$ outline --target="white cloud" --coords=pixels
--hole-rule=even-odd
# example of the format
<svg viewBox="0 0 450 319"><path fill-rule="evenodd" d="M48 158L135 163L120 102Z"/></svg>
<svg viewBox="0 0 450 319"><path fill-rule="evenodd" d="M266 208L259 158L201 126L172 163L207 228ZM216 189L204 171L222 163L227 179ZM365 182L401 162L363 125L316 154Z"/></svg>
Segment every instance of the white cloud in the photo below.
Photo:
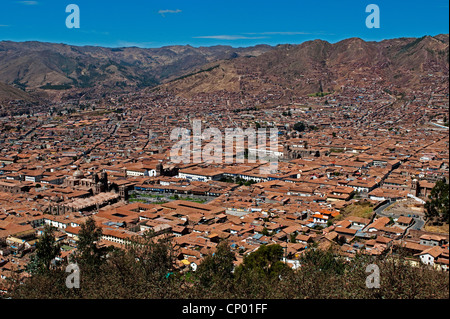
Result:
<svg viewBox="0 0 450 319"><path fill-rule="evenodd" d="M280 32L269 32L251 33L245 33L243 34L254 35L309 35L313 33L305 32L301 32L293 31L295 32L289 31L284 31Z"/></svg>
<svg viewBox="0 0 450 319"><path fill-rule="evenodd" d="M272 36L283 35L287 36L294 35L314 35L312 34L318 35L324 33L314 33L299 31L274 31L270 32L262 32L246 33L242 33L242 35L223 35L201 36L197 36L193 38L211 39L226 40L231 40L262 39L266 39Z"/></svg>
<svg viewBox="0 0 450 319"><path fill-rule="evenodd" d="M80 30L79 32L85 33L87 34L91 34L102 35L106 36L110 34L109 32L105 31L89 30Z"/></svg>
<svg viewBox="0 0 450 319"><path fill-rule="evenodd" d="M38 1L16 1L19 3L25 5L38 5Z"/></svg>
<svg viewBox="0 0 450 319"><path fill-rule="evenodd" d="M180 13L183 11L179 9L173 10L165 9L167 10L159 10L158 13L161 14L164 18L165 16L165 14L168 13L172 13L177 14L175 13Z"/></svg>
<svg viewBox="0 0 450 319"><path fill-rule="evenodd" d="M124 41L120 40L117 42L117 46L120 47L131 47L146 48L154 44L154 42L138 42Z"/></svg>
<svg viewBox="0 0 450 319"><path fill-rule="evenodd" d="M210 36L197 36L193 38L210 39L228 40L232 40L251 39L263 39L268 37L260 37L262 36L256 37L252 37L237 35L214 35Z"/></svg>

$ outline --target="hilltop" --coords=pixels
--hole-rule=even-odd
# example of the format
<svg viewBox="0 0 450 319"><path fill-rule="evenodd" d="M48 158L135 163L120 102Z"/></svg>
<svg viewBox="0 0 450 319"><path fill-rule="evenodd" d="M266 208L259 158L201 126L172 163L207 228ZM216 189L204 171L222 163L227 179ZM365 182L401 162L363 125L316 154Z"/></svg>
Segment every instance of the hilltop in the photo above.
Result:
<svg viewBox="0 0 450 319"><path fill-rule="evenodd" d="M73 88L107 87L139 87L154 86L173 76L179 76L192 69L213 61L231 59L242 56L255 56L271 50L270 46L262 45L245 48L233 48L229 46L219 46L195 48L191 46L170 46L153 49L146 49L134 47L112 48L85 46L77 46L38 42L19 42L3 41L0 45L0 80L8 84L13 84L24 89L46 89L61 90Z"/></svg>
<svg viewBox="0 0 450 319"><path fill-rule="evenodd" d="M385 40L378 42L352 38L333 43L321 40L308 41L297 45L286 44L273 47L265 45L243 48L234 48L230 46L194 47L188 45L146 49L134 47L114 48L31 42L0 41L0 81L21 90L10 96L12 88L8 88L9 94L1 93L7 99L24 96L25 92L34 92L60 99L67 93L99 95L111 92L127 92L155 87L188 98L200 93L213 94L223 92L247 95L277 95L288 99L293 96L303 96L309 94L323 94L345 91L346 87L378 87L389 93L410 93L416 90L432 87L437 90L448 87L449 61L449 34L434 35L418 38L401 38Z"/></svg>
<svg viewBox="0 0 450 319"><path fill-rule="evenodd" d="M219 63L211 63L200 72L193 73L166 84L164 88L187 97L192 94L201 92L210 93L221 91L254 94L262 92L281 92L285 94L301 95L341 91L349 83L354 87L366 87L374 83L388 90L405 92L423 88L424 78L431 77L442 77L442 87L448 87L449 61L449 35L439 35L434 37L426 36L419 38L403 38L386 40L379 42L367 42L358 38L351 38L332 44L322 40L309 41L298 45L281 45L263 54L253 57L242 57Z"/></svg>

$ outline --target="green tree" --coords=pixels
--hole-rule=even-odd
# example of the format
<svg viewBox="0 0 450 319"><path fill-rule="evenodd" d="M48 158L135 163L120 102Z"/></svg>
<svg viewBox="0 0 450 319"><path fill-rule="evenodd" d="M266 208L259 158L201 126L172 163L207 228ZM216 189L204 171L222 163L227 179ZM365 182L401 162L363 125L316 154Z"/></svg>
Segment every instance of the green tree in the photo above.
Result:
<svg viewBox="0 0 450 319"><path fill-rule="evenodd" d="M210 287L214 283L222 282L223 280L227 280L232 278L232 271L234 267L233 262L235 255L231 250L229 245L227 241L222 241L217 245L216 250L214 254L208 254L203 261L199 266L196 274L199 279L201 284L206 287Z"/></svg>
<svg viewBox="0 0 450 319"><path fill-rule="evenodd" d="M429 200L425 204L426 213L425 213L427 220L434 220L438 223L444 222L449 224L449 185L443 181L438 181L433 188L429 196Z"/></svg>
<svg viewBox="0 0 450 319"><path fill-rule="evenodd" d="M102 236L102 229L96 226L94 219L91 216L85 223L81 225L78 237L77 247L78 255L76 256L76 260L80 265L90 267L97 268L101 265L103 258L106 254L106 249L98 247L98 242Z"/></svg>
<svg viewBox="0 0 450 319"><path fill-rule="evenodd" d="M293 129L299 132L301 132L305 131L306 127L306 125L302 122L298 122L294 124Z"/></svg>
<svg viewBox="0 0 450 319"><path fill-rule="evenodd" d="M278 259L282 256L282 248L277 245L267 246L247 256L244 263L235 269L234 276L229 274L227 267L219 267L215 269L227 269L220 273L230 275L232 280L224 280L217 275L210 286L204 286L200 280L192 280L194 273L183 273L175 269L169 277L166 276L171 263L170 250L170 240L157 240L150 234L132 249L114 250L98 270L88 269L82 271L80 289L68 289L65 285L67 274L61 267L37 274L19 284L20 280L9 280L11 289L5 297L16 299L22 298L29 299L70 299L74 298L91 299L99 298L106 299L142 299L146 298L161 299L202 299L206 298L229 299L247 298L260 299L301 299L308 298L323 299L327 298L346 299L449 299L449 274L423 265L415 266L396 252L388 258L359 254L344 263L333 251L307 250L301 259L301 267L293 271ZM366 285L367 274L366 267L370 264L376 264L380 270L380 288L368 289ZM225 248L225 261L214 260L213 265L230 265ZM264 269L271 269L273 275L268 275ZM162 279L157 280L161 274L165 274ZM90 271L98 275L89 275ZM215 257L220 253L216 251Z"/></svg>
<svg viewBox="0 0 450 319"><path fill-rule="evenodd" d="M285 263L281 261L284 251L280 245L276 244L270 245L262 245L255 251L244 257L243 263L235 269L236 278L238 279L244 276L249 275L252 273L256 273L263 278L276 278L283 273L291 269Z"/></svg>
<svg viewBox="0 0 450 319"><path fill-rule="evenodd" d="M252 180L247 180L249 181L245 181L243 185L245 186L249 186L256 183L256 182Z"/></svg>
<svg viewBox="0 0 450 319"><path fill-rule="evenodd" d="M294 232L290 234L290 239L288 240L292 243L296 243L297 241L296 239L297 235L297 234L298 233Z"/></svg>
<svg viewBox="0 0 450 319"><path fill-rule="evenodd" d="M33 274L50 270L52 260L54 260L60 253L60 245L56 241L54 234L54 230L52 226L46 225L44 228L43 232L36 244L36 251L30 262L27 266L29 272Z"/></svg>
<svg viewBox="0 0 450 319"><path fill-rule="evenodd" d="M306 250L304 254L301 255L300 262L305 268L313 269L315 271L322 271L327 273L342 274L344 273L345 265L343 261L335 256L331 248L327 250L315 249L310 249Z"/></svg>
<svg viewBox="0 0 450 319"><path fill-rule="evenodd" d="M166 278L169 273L173 271L174 261L174 252L169 238L165 237L156 239L152 231L147 231L141 236L135 236L126 246L127 254L138 261L138 266L142 271L146 279L152 278L152 280L161 280Z"/></svg>

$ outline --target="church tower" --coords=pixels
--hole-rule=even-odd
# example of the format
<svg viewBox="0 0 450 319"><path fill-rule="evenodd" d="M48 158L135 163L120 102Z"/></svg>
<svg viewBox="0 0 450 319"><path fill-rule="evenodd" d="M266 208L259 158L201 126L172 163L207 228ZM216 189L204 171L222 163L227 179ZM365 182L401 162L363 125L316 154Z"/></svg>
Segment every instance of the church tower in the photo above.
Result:
<svg viewBox="0 0 450 319"><path fill-rule="evenodd" d="M158 163L156 166L157 177L158 176L163 176L164 174L164 170L163 165L162 163Z"/></svg>
<svg viewBox="0 0 450 319"><path fill-rule="evenodd" d="M104 170L101 174L100 179L101 186L102 190L102 192L107 192L108 190L108 179L107 174Z"/></svg>

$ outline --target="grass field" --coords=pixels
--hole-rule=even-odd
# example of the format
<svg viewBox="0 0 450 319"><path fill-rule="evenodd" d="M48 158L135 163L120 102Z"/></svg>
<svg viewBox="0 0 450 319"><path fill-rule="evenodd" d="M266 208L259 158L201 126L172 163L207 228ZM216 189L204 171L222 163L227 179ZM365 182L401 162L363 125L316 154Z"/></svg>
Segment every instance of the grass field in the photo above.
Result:
<svg viewBox="0 0 450 319"><path fill-rule="evenodd" d="M366 218L370 219L371 218L373 213L374 213L373 209L374 205L372 203L363 201L359 201L352 204L346 207L342 210L341 211L339 216L337 216L336 220L340 220L344 219L349 216L353 216L357 217Z"/></svg>
<svg viewBox="0 0 450 319"><path fill-rule="evenodd" d="M441 226L425 225L423 230L430 232L441 233L449 234L449 224L445 224Z"/></svg>

